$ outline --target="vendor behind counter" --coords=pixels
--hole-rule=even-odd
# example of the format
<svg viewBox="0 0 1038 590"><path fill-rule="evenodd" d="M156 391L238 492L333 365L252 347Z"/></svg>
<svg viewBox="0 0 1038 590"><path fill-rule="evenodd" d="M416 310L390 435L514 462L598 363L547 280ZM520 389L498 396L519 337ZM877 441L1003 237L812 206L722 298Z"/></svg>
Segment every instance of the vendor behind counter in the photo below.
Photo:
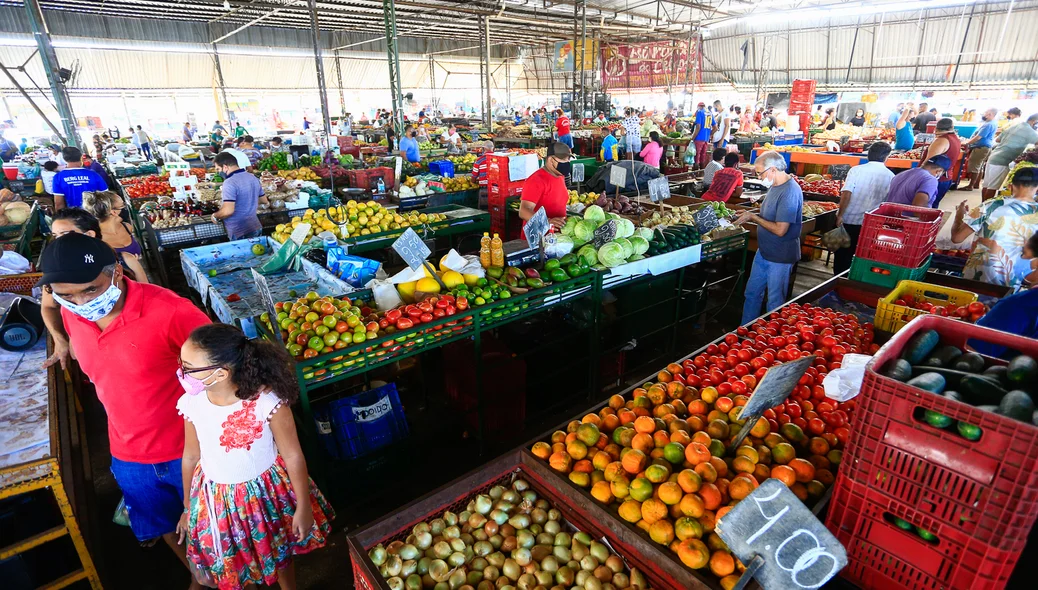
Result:
<svg viewBox="0 0 1038 590"><path fill-rule="evenodd" d="M572 153L568 145L557 142L548 147L544 166L533 173L524 183L520 204L519 215L525 224L536 213L537 209L543 207L551 224L560 229L564 226L567 213L568 193L564 179L570 174L572 167L570 160Z"/></svg>

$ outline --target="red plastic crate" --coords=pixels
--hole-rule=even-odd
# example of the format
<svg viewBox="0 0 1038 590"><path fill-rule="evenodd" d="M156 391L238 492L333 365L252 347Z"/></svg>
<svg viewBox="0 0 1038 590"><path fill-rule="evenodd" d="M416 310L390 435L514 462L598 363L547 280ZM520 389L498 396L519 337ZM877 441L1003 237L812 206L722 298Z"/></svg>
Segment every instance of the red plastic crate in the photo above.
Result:
<svg viewBox="0 0 1038 590"><path fill-rule="evenodd" d="M915 268L921 265L934 250L937 235L942 225L943 211L894 203L882 203L879 207L865 214L857 248L856 256L867 259L909 268Z"/></svg>
<svg viewBox="0 0 1038 590"><path fill-rule="evenodd" d="M1020 556L1019 552L1000 550L985 544L944 524L845 477L838 475L825 524L847 550L849 564L840 574L864 590L930 590L938 588L950 590L996 590L1005 586ZM894 516L937 536L934 541L926 541L913 530L904 530L894 523Z"/></svg>
<svg viewBox="0 0 1038 590"><path fill-rule="evenodd" d="M348 170L348 181L350 187L368 190L375 188L378 178L382 178L384 183L388 187L392 187L395 183L395 173L393 168L387 167L375 167L375 168L352 170Z"/></svg>
<svg viewBox="0 0 1038 590"><path fill-rule="evenodd" d="M878 374L890 360L898 358L908 340L921 330L937 329L943 343L963 347L969 338L1001 344L1027 355L1038 356L1038 341L938 316L926 315L913 319L878 351L866 371L841 469L843 476L865 485L974 539L1005 551L1021 551L1038 514L1038 427L1008 418L907 385ZM982 428L982 437L976 441L968 441L952 429L938 429L919 419L920 407ZM1006 361L990 360L1003 365Z"/></svg>
<svg viewBox="0 0 1038 590"><path fill-rule="evenodd" d="M816 90L816 86L817 82L815 80L795 79L792 83L792 93L800 93L807 92L814 93Z"/></svg>
<svg viewBox="0 0 1038 590"><path fill-rule="evenodd" d="M508 168L509 156L505 155L498 155L490 154L486 156L487 168L487 178L492 183L499 181L507 182L509 178Z"/></svg>
<svg viewBox="0 0 1038 590"><path fill-rule="evenodd" d="M815 95L814 91L806 92L800 92L794 91L790 96L790 104L797 103L805 103L810 106L814 104Z"/></svg>
<svg viewBox="0 0 1038 590"><path fill-rule="evenodd" d="M488 195L492 197L500 196L506 198L512 196L516 196L522 193L524 181L510 182L500 182L496 183L491 180L488 185Z"/></svg>
<svg viewBox="0 0 1038 590"><path fill-rule="evenodd" d="M811 103L804 101L792 101L791 99L788 109L788 113L792 115L799 115L806 114L810 115L811 109Z"/></svg>

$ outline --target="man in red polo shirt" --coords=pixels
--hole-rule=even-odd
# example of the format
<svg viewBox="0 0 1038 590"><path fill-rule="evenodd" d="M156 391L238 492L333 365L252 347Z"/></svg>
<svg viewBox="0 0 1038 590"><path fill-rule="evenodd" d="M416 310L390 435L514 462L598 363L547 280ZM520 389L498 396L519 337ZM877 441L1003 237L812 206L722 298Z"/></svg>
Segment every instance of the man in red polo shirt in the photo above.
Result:
<svg viewBox="0 0 1038 590"><path fill-rule="evenodd" d="M187 300L157 285L141 284L126 278L112 248L99 239L72 232L51 242L40 257L43 274L40 283L59 303L65 331L82 369L91 380L107 414L113 474L123 494L134 534L143 545L162 536L187 566L184 546L178 545L175 530L183 510L184 491L181 465L184 443L183 421L176 409L176 400L184 393L177 376L180 347L194 328L210 322L207 316Z"/></svg>

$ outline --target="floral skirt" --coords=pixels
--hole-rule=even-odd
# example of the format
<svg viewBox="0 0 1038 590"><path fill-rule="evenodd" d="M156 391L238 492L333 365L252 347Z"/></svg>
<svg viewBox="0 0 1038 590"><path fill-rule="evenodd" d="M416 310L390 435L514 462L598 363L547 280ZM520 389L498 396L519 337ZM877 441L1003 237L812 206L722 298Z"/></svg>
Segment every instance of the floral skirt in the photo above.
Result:
<svg viewBox="0 0 1038 590"><path fill-rule="evenodd" d="M189 522L190 537L187 549L188 557L206 579L214 581L220 589L233 590L249 584L276 585L279 571L288 566L292 557L325 546L334 512L312 480L308 482L315 525L305 539L292 539L291 528L297 502L283 459L279 456L269 469L253 480L234 484L207 482L199 463L192 478Z"/></svg>

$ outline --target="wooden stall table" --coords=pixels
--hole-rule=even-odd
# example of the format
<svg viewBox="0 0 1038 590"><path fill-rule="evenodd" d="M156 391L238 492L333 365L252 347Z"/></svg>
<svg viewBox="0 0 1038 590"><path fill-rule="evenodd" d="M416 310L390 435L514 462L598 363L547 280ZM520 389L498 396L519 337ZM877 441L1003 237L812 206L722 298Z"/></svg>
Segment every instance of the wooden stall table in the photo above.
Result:
<svg viewBox="0 0 1038 590"><path fill-rule="evenodd" d="M868 160L860 154L849 154L826 152L790 152L790 163L796 165L796 175L803 176L803 170L806 165L819 165L825 167L836 165L848 165L852 167L866 163Z"/></svg>
<svg viewBox="0 0 1038 590"><path fill-rule="evenodd" d="M76 507L82 508L78 513L85 514L88 504L84 495L90 493L90 486L83 483L90 475L82 425L71 383L60 367L41 371L40 366L48 355L47 341L41 340L34 348L18 353L0 350L0 499L6 499L44 489L51 491L62 517L62 524L0 548L0 562L66 536L70 537L81 563L80 569L64 574L40 587L51 590L65 587L86 579L94 590L100 590L102 586L76 516ZM0 281L0 290L15 292L4 281Z"/></svg>

